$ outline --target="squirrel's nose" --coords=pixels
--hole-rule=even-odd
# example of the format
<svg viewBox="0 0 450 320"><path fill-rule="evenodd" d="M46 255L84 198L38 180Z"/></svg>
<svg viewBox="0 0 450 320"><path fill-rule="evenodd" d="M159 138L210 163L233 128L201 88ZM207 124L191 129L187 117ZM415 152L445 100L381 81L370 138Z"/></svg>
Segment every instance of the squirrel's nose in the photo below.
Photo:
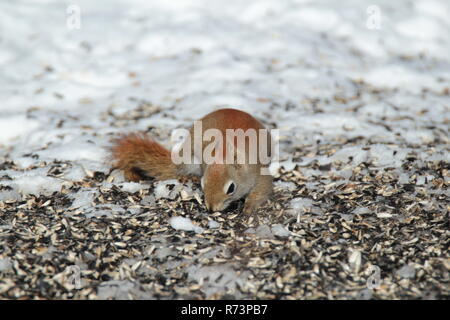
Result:
<svg viewBox="0 0 450 320"><path fill-rule="evenodd" d="M213 212L218 212L223 210L223 205L219 203L220 204L217 204L210 206L210 211Z"/></svg>
<svg viewBox="0 0 450 320"><path fill-rule="evenodd" d="M208 211L210 212L214 212L221 211L223 208L224 207L220 204L211 204L205 200L205 204Z"/></svg>

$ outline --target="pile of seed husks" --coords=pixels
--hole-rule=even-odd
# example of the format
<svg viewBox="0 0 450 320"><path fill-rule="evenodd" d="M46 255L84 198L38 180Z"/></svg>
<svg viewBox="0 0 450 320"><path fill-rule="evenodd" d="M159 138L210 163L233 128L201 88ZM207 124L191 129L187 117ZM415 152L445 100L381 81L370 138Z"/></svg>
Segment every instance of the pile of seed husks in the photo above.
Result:
<svg viewBox="0 0 450 320"><path fill-rule="evenodd" d="M196 184L165 184L167 194L161 197L158 182L150 181L137 191L132 188L121 188L116 183L117 173L94 172L80 181L64 185L61 191L47 196L26 195L19 199L0 202L0 297L10 299L70 298L79 299L374 299L450 299L449 218L449 186L450 164L444 161L420 161L413 154L406 156L399 168L375 167L369 161L350 166L344 161L335 161L323 166L314 161L287 169L281 167L275 177L275 192L270 203L251 217L239 213L243 203L236 203L228 212L208 214L204 208L200 186ZM356 141L338 145L305 146L292 154L299 159L310 153L332 155L340 148L351 146ZM75 194L87 191L94 193L89 207L73 206ZM48 175L57 175L72 164L55 162ZM183 217L194 227L189 230L174 223L173 217ZM14 169L14 162L5 160L1 170ZM408 172L408 179L400 178L398 172Z"/></svg>

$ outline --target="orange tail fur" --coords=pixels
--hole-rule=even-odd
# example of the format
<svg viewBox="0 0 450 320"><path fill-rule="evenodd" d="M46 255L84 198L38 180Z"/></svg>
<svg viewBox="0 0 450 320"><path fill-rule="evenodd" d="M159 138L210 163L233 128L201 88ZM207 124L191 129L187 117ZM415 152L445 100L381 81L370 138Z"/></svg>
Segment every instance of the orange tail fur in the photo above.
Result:
<svg viewBox="0 0 450 320"><path fill-rule="evenodd" d="M124 171L125 178L132 181L139 181L151 177L161 180L174 179L178 177L178 167L171 161L171 152L152 139L144 135L134 134L130 134L116 140L111 150L113 159L115 163L115 167Z"/></svg>

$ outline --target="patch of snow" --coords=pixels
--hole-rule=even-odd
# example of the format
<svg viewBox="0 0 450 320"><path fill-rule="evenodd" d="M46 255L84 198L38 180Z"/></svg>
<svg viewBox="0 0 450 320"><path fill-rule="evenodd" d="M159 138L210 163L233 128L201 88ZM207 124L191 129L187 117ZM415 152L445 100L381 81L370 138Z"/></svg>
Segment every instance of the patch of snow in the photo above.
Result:
<svg viewBox="0 0 450 320"><path fill-rule="evenodd" d="M171 227L177 230L192 231L196 233L203 233L204 229L194 224L193 223L189 218L179 217L173 217L169 219L169 223Z"/></svg>
<svg viewBox="0 0 450 320"><path fill-rule="evenodd" d="M37 162L36 160L30 157L18 157L14 159L14 163L19 167L25 169L31 166L31 165L35 165Z"/></svg>
<svg viewBox="0 0 450 320"><path fill-rule="evenodd" d="M156 200L154 195L147 195L142 198L141 204L147 206L153 206L155 204Z"/></svg>
<svg viewBox="0 0 450 320"><path fill-rule="evenodd" d="M81 190L71 195L74 200L71 206L72 209L81 208L86 208L92 206L92 204L97 196L98 192L94 190L90 189L86 190Z"/></svg>
<svg viewBox="0 0 450 320"><path fill-rule="evenodd" d="M3 272L8 270L12 268L12 263L10 258L4 258L0 259L0 272Z"/></svg>
<svg viewBox="0 0 450 320"><path fill-rule="evenodd" d="M263 238L267 238L271 239L274 238L272 232L271 228L269 226L265 225L261 225L256 228L255 233L258 237Z"/></svg>
<svg viewBox="0 0 450 320"><path fill-rule="evenodd" d="M280 237L289 237L291 234L291 232L284 227L284 226L280 224L276 224L271 227L271 232L272 230L273 235Z"/></svg>
<svg viewBox="0 0 450 320"><path fill-rule="evenodd" d="M84 212L87 218L98 217L110 217L115 213L125 213L125 211L122 207L118 205L111 204L105 205L107 204L103 205L98 205L94 207L90 207L86 209L85 210Z"/></svg>
<svg viewBox="0 0 450 320"><path fill-rule="evenodd" d="M291 182L279 181L275 181L274 183L274 187L276 188L283 189L288 191L292 191L296 190L296 186L295 183Z"/></svg>
<svg viewBox="0 0 450 320"><path fill-rule="evenodd" d="M251 227L251 228L246 229L244 233L251 234L255 234L256 233L255 229Z"/></svg>
<svg viewBox="0 0 450 320"><path fill-rule="evenodd" d="M313 204L313 200L308 198L295 198L290 201L290 208L291 208L297 212L303 212L312 208Z"/></svg>
<svg viewBox="0 0 450 320"><path fill-rule="evenodd" d="M177 254L177 253L174 249L167 247L162 247L157 250L155 254L158 259L163 260L167 257L170 256L176 256Z"/></svg>
<svg viewBox="0 0 450 320"><path fill-rule="evenodd" d="M41 158L46 159L53 159L65 161L78 161L82 160L99 161L97 162L103 161L106 157L106 150L102 146L95 143L91 141L87 141L83 139L75 139L69 142L66 142L53 145L44 150L36 152Z"/></svg>
<svg viewBox="0 0 450 320"><path fill-rule="evenodd" d="M35 130L36 130L40 127L40 123L36 120L27 118L26 115L21 114L13 115L4 115L0 114L0 145L8 145L12 143L14 139L21 137L25 137Z"/></svg>
<svg viewBox="0 0 450 320"><path fill-rule="evenodd" d="M396 273L399 276L403 278L410 279L415 277L415 269L413 265L404 265L404 266L397 270Z"/></svg>
<svg viewBox="0 0 450 320"><path fill-rule="evenodd" d="M216 229L220 227L220 224L217 222L213 220L209 220L208 223L208 227L211 229Z"/></svg>
<svg viewBox="0 0 450 320"><path fill-rule="evenodd" d="M353 146L349 147L345 147L339 150L335 153L329 158L324 159L318 163L322 164L321 165L336 161L345 162L352 162L356 164L359 164L363 162L367 161L368 158L367 151L363 150L361 146Z"/></svg>
<svg viewBox="0 0 450 320"><path fill-rule="evenodd" d="M410 179L410 177L408 173L404 172L403 172L399 175L398 182L400 184L408 184Z"/></svg>
<svg viewBox="0 0 450 320"><path fill-rule="evenodd" d="M22 172L17 172L13 177L12 175L13 180L0 180L0 185L7 186L11 187L14 190L24 195L31 194L37 195L41 194L46 195L50 195L55 192L59 192L60 191L64 181L60 179L47 176L47 170L44 168L40 168L36 169Z"/></svg>
<svg viewBox="0 0 450 320"><path fill-rule="evenodd" d="M149 294L143 294L139 289L137 284L129 280L108 280L110 281L103 282L99 285L97 295L99 299L104 300L109 299L124 300L128 300L135 299L135 295L141 298L151 299L153 297Z"/></svg>
<svg viewBox="0 0 450 320"><path fill-rule="evenodd" d="M181 188L182 190L182 185L175 179L170 179L172 180L158 181L156 184L156 186L154 190L154 195L156 199L166 198L169 199L174 200L177 195Z"/></svg>
<svg viewBox="0 0 450 320"><path fill-rule="evenodd" d="M134 182L126 182L124 183L118 184L118 185L123 191L131 193L134 193L141 190L148 189L148 187L149 186Z"/></svg>
<svg viewBox="0 0 450 320"><path fill-rule="evenodd" d="M215 294L228 292L238 294L237 289L237 285L241 287L244 285L248 276L248 272L243 272L237 273L230 265L226 264L225 265L209 266L200 266L193 265L187 268L188 276L189 279L195 281L201 285L201 289L206 295L207 298Z"/></svg>
<svg viewBox="0 0 450 320"><path fill-rule="evenodd" d="M292 159L289 159L289 160L281 162L280 161L280 166L284 168L286 171L290 171L294 170L297 164L297 163L292 161Z"/></svg>
<svg viewBox="0 0 450 320"><path fill-rule="evenodd" d="M71 168L65 171L64 174L64 178L71 181L80 181L84 179L86 175L86 173L81 166L76 165Z"/></svg>
<svg viewBox="0 0 450 320"><path fill-rule="evenodd" d="M358 207L354 209L352 213L355 214L363 215L364 214L370 214L372 212L369 208L365 207Z"/></svg>
<svg viewBox="0 0 450 320"><path fill-rule="evenodd" d="M13 190L2 190L4 191L0 191L0 201L16 201L21 200L22 197L17 191Z"/></svg>

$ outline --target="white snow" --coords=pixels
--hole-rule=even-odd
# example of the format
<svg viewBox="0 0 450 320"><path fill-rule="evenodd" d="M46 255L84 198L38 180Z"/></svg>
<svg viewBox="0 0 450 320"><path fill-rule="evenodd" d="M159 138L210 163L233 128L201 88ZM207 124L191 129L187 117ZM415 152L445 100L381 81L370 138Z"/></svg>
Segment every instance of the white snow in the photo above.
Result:
<svg viewBox="0 0 450 320"><path fill-rule="evenodd" d="M208 223L208 227L211 229L216 229L220 227L220 224L217 222L213 220L209 220Z"/></svg>
<svg viewBox="0 0 450 320"><path fill-rule="evenodd" d="M12 268L12 263L10 258L0 258L0 272L4 272Z"/></svg>
<svg viewBox="0 0 450 320"><path fill-rule="evenodd" d="M179 217L173 217L169 219L169 223L174 229L179 230L189 231L193 231L196 233L203 233L204 229L194 224L189 218Z"/></svg>
<svg viewBox="0 0 450 320"><path fill-rule="evenodd" d="M272 230L273 235L281 237L287 237L291 235L291 232L284 227L284 226L280 224L276 224L271 227L271 232Z"/></svg>
<svg viewBox="0 0 450 320"><path fill-rule="evenodd" d="M75 209L76 208L87 208L91 206L94 200L97 195L97 191L90 189L86 190L81 190L76 193L73 194L73 198L74 200L72 203L71 208Z"/></svg>
<svg viewBox="0 0 450 320"><path fill-rule="evenodd" d="M125 182L117 185L124 191L127 192L134 193L141 190L148 189L148 185L144 185L139 183L131 182Z"/></svg>
<svg viewBox="0 0 450 320"><path fill-rule="evenodd" d="M290 171L294 170L297 164L297 163L292 161L292 159L287 160L282 162L280 162L280 166L282 166L286 171Z"/></svg>
<svg viewBox="0 0 450 320"><path fill-rule="evenodd" d="M178 193L179 189L180 189L181 185L178 181L179 180L172 179L171 180L159 181L156 184L154 191L155 198L158 199L163 198L174 199ZM177 186L171 189L170 186Z"/></svg>
<svg viewBox="0 0 450 320"><path fill-rule="evenodd" d="M64 181L60 179L47 176L47 170L44 168L42 168L16 173L11 175L12 180L0 180L0 186L8 186L19 192L24 195L29 194L40 195L38 194L50 195L54 192L60 191L64 182Z"/></svg>
<svg viewBox="0 0 450 320"><path fill-rule="evenodd" d="M415 276L415 270L414 265L410 264L407 264L405 265L396 271L396 274L402 278L406 278L407 279L416 277Z"/></svg>
<svg viewBox="0 0 450 320"><path fill-rule="evenodd" d="M276 188L283 189L289 191L293 191L297 188L296 187L295 183L291 182L279 181L275 181L274 183L274 187Z"/></svg>
<svg viewBox="0 0 450 320"><path fill-rule="evenodd" d="M298 212L301 212L311 208L313 205L313 200L308 198L295 198L291 200L290 205L291 208Z"/></svg>
<svg viewBox="0 0 450 320"><path fill-rule="evenodd" d="M79 181L83 179L86 175L86 173L84 169L80 166L74 166L68 170L64 173L64 178L71 181Z"/></svg>
<svg viewBox="0 0 450 320"><path fill-rule="evenodd" d="M269 239L273 238L273 236L272 231L270 227L266 225L261 225L256 228L255 233L258 237L263 238L269 238Z"/></svg>
<svg viewBox="0 0 450 320"><path fill-rule="evenodd" d="M32 165L36 164L36 160L32 158L28 157L20 157L14 159L14 163L19 167L23 169L27 169L28 168Z"/></svg>
<svg viewBox="0 0 450 320"><path fill-rule="evenodd" d="M147 206L153 206L155 203L155 197L152 195L148 195L150 196L144 196L142 199L141 204Z"/></svg>
<svg viewBox="0 0 450 320"><path fill-rule="evenodd" d="M100 205L92 207L87 208L85 212L86 216L86 217L90 218L91 217L110 217L115 213L124 213L125 211L122 207L118 205L109 204L107 205Z"/></svg>
<svg viewBox="0 0 450 320"><path fill-rule="evenodd" d="M0 108L0 146L3 144L9 145L8 144L13 141L17 138L23 136L25 137L31 132L39 127L39 122L35 120L29 119L24 115L20 114L14 115L5 115L1 113L1 106Z"/></svg>
<svg viewBox="0 0 450 320"><path fill-rule="evenodd" d="M128 280L110 280L101 283L98 289L98 298L104 300L109 299L126 300L132 299L133 295L139 294L143 298L148 298L146 299L153 298L151 295L152 294L140 292L138 284Z"/></svg>
<svg viewBox="0 0 450 320"><path fill-rule="evenodd" d="M354 209L352 213L355 214L367 214L371 213L371 210L369 208L365 207L358 207Z"/></svg>
<svg viewBox="0 0 450 320"><path fill-rule="evenodd" d="M245 285L246 280L250 274L246 271L237 273L230 264L221 264L223 265L211 266L200 266L193 265L187 268L188 278L202 285L202 290L206 295L208 297L216 293L223 293L227 292L234 293L239 297L239 291L236 290L237 285L241 287Z"/></svg>
<svg viewBox="0 0 450 320"><path fill-rule="evenodd" d="M408 184L409 182L410 178L409 174L405 173L401 173L398 180L399 184Z"/></svg>
<svg viewBox="0 0 450 320"><path fill-rule="evenodd" d="M0 191L0 201L16 201L21 199L22 198L20 194L17 191L13 190L7 190L5 191Z"/></svg>
<svg viewBox="0 0 450 320"><path fill-rule="evenodd" d="M106 150L100 145L98 145L92 142L86 141L83 139L75 139L69 142L63 142L53 145L45 150L37 152L37 153L41 158L48 159L66 160L73 161L87 160L98 161L102 161L106 156Z"/></svg>

